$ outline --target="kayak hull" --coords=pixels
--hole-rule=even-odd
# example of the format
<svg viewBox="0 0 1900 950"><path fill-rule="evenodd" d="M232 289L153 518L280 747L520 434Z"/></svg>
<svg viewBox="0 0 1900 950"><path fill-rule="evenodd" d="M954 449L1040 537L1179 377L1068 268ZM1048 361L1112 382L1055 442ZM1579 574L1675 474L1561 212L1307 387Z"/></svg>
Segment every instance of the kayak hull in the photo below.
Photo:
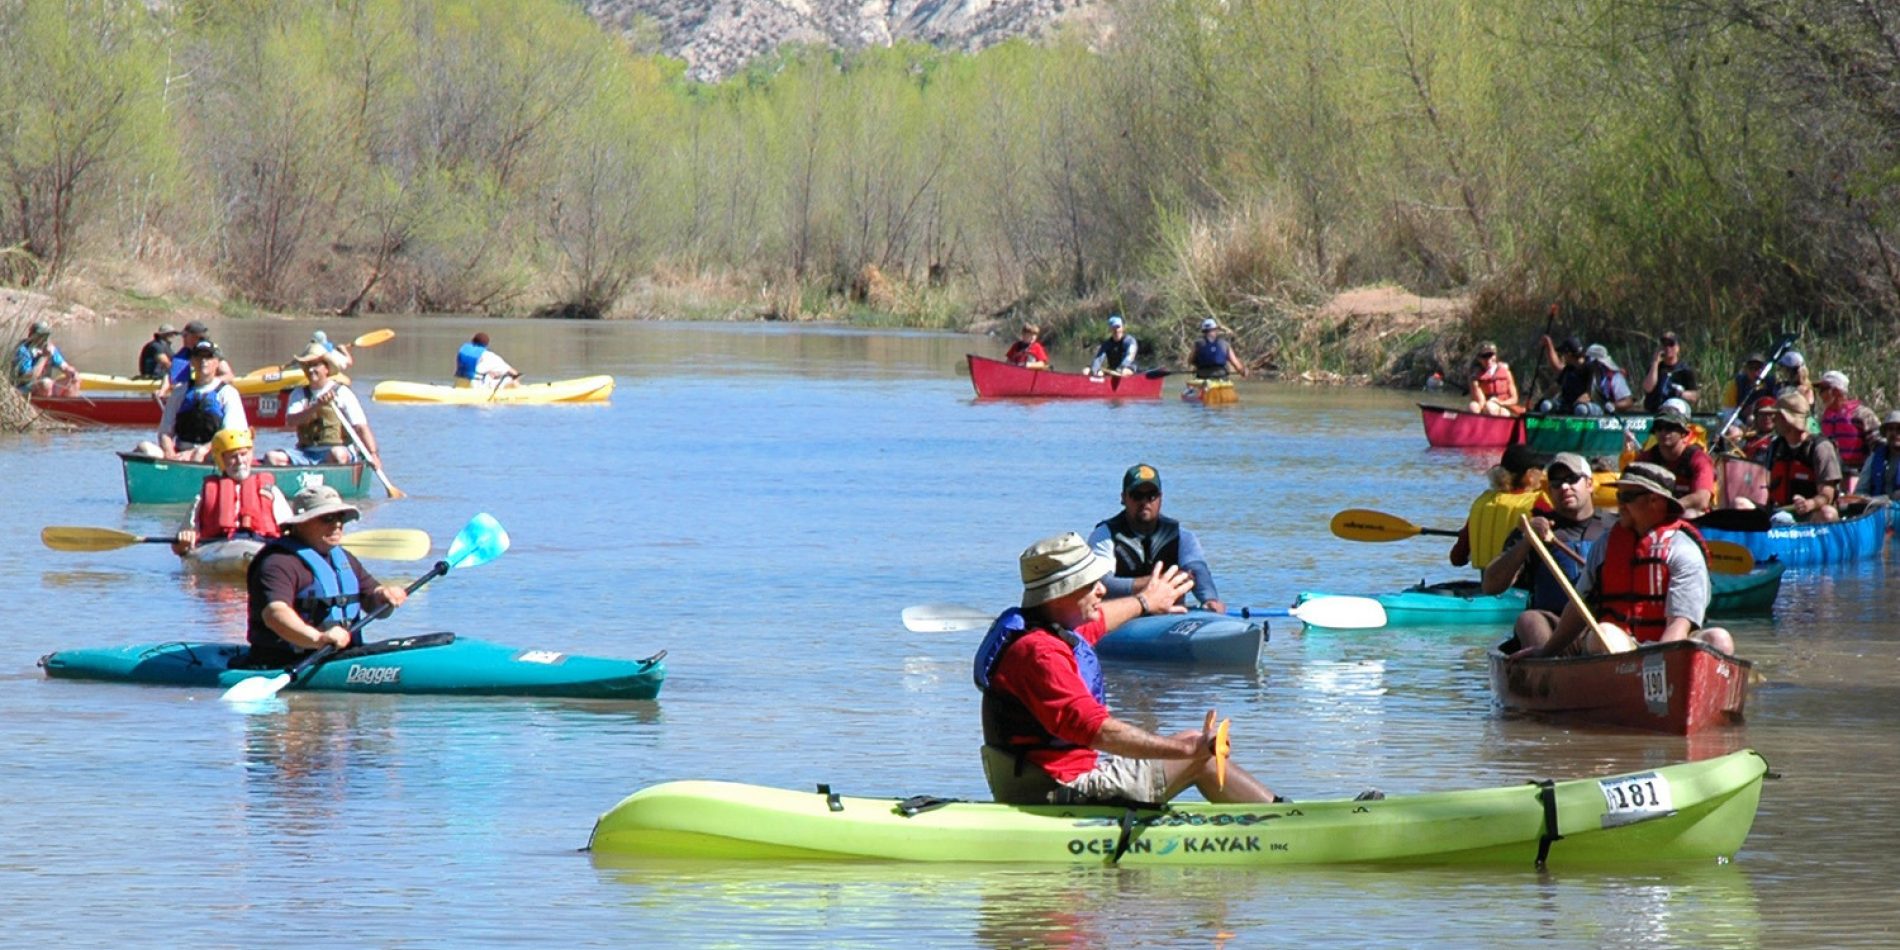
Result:
<svg viewBox="0 0 1900 950"><path fill-rule="evenodd" d="M1428 585L1419 584L1398 592L1370 596L1385 608L1388 626L1471 626L1509 624L1528 606L1528 592L1513 587L1497 595L1485 595L1476 581L1451 581ZM1741 575L1711 574L1712 597L1707 616L1714 618L1754 616L1772 612L1787 565L1777 560L1760 561L1754 570ZM1299 593L1296 604L1335 595L1325 592L1312 591Z"/></svg>
<svg viewBox="0 0 1900 950"><path fill-rule="evenodd" d="M1116 628L1095 645L1096 652L1105 659L1166 663L1180 663L1214 667L1252 668L1258 665L1268 632L1264 621L1251 621L1205 611L1192 611L1185 614L1163 614L1133 619Z"/></svg>
<svg viewBox="0 0 1900 950"><path fill-rule="evenodd" d="M162 418L163 407L148 395L133 394L98 396L84 394L75 396L33 396L30 401L35 408L56 418L75 422L114 426L136 426L156 429ZM247 419L253 428L285 428L287 398L282 392L241 395Z"/></svg>
<svg viewBox="0 0 1900 950"><path fill-rule="evenodd" d="M1810 566L1847 563L1880 556L1889 527L1889 505L1886 498L1874 499L1861 514L1832 523L1812 523L1772 527L1765 531L1738 531L1698 525L1705 538L1738 544L1748 549L1759 562L1773 557L1790 566Z"/></svg>
<svg viewBox="0 0 1900 950"><path fill-rule="evenodd" d="M476 695L602 699L654 699L664 679L663 655L637 661L572 655L542 650L524 650L446 633L377 642L334 656L294 684L291 689L362 693ZM174 642L54 652L39 661L48 677L144 685L226 689L249 678L278 675L282 670L233 668L249 651L244 644L204 642Z"/></svg>
<svg viewBox="0 0 1900 950"><path fill-rule="evenodd" d="M978 398L1072 398L1095 399L1156 399L1160 397L1164 383L1162 378L1149 378L1143 374L1091 376L1083 373L1066 373L1020 367L1006 362L969 354L967 358L972 385Z"/></svg>
<svg viewBox="0 0 1900 950"><path fill-rule="evenodd" d="M193 501L202 486L203 479L215 470L210 464L157 459L133 453L118 453L122 463L128 504L178 504ZM369 487L364 463L289 466L256 466L257 470L273 473L280 489L287 497L316 484L327 484L346 498L364 497Z"/></svg>
<svg viewBox="0 0 1900 950"><path fill-rule="evenodd" d="M301 368L292 368L287 370L275 370L255 376L238 377L232 383L242 395L255 395L270 394L304 385L309 381ZM156 392L161 380L134 378L88 373L80 373L82 393L125 393L148 394ZM332 377L347 384L348 378L344 376Z"/></svg>
<svg viewBox="0 0 1900 950"><path fill-rule="evenodd" d="M378 383L372 391L372 399L385 402L449 405L533 405L608 402L615 386L613 376L597 375L566 380L521 385L493 390L483 387L462 387L391 380Z"/></svg>
<svg viewBox="0 0 1900 950"><path fill-rule="evenodd" d="M1545 454L1572 452L1588 457L1603 456L1616 457L1624 450L1625 432L1632 433L1640 444L1647 434L1653 417L1647 415L1577 416L1532 413L1524 416L1525 442L1534 451Z"/></svg>
<svg viewBox="0 0 1900 950"><path fill-rule="evenodd" d="M1458 409L1418 404L1426 437L1430 446L1441 448L1503 448L1524 441L1524 422L1520 416L1496 416L1469 412Z"/></svg>
<svg viewBox="0 0 1900 950"><path fill-rule="evenodd" d="M251 563L264 546L264 542L251 538L232 538L198 544L181 557L181 562L187 571L197 574L228 579L243 579Z"/></svg>
<svg viewBox="0 0 1900 950"><path fill-rule="evenodd" d="M1208 406L1234 404L1239 402L1238 390L1230 380L1189 380L1181 393L1182 401L1193 402Z"/></svg>
<svg viewBox="0 0 1900 950"><path fill-rule="evenodd" d="M1545 792L1536 784L1391 797L1381 800L1225 805L1182 803L1151 811L1094 806L1023 806L954 802L903 815L896 800L838 796L721 782L669 782L636 792L599 817L588 845L597 855L618 857L787 861L840 860L1070 864L1282 866L1332 864L1487 865L1534 867L1545 844L1551 867L1609 866L1730 859L1740 849L1755 819L1766 764L1749 750L1721 757L1617 776L1556 782ZM1116 858L1123 819L1130 819L1126 851Z"/></svg>
<svg viewBox="0 0 1900 950"><path fill-rule="evenodd" d="M1498 703L1506 709L1528 712L1569 722L1687 735L1742 721L1752 664L1690 640L1644 645L1634 651L1616 654L1511 660L1507 654L1516 644L1512 640L1488 654L1491 687Z"/></svg>

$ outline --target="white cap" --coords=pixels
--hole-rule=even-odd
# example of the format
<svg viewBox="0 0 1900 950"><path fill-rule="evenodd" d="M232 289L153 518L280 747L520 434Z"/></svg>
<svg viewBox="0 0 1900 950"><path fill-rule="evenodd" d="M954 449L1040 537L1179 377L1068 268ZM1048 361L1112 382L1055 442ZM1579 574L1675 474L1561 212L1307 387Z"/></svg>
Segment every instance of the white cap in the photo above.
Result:
<svg viewBox="0 0 1900 950"><path fill-rule="evenodd" d="M1200 329L1203 331L1218 329L1218 323L1215 319L1210 317L1203 320L1200 325Z"/></svg>
<svg viewBox="0 0 1900 950"><path fill-rule="evenodd" d="M1111 328L1119 327L1123 326L1123 319L1118 315L1113 315L1108 318L1107 322L1107 326Z"/></svg>
<svg viewBox="0 0 1900 950"><path fill-rule="evenodd" d="M1849 378L1843 373L1837 370L1831 370L1824 373L1819 380L1821 385L1831 387L1846 392L1849 387Z"/></svg>
<svg viewBox="0 0 1900 950"><path fill-rule="evenodd" d="M1777 362L1780 366L1791 369L1800 368L1805 365L1804 357L1798 351L1788 350L1783 355L1778 358Z"/></svg>
<svg viewBox="0 0 1900 950"><path fill-rule="evenodd" d="M1661 412L1678 412L1685 416L1692 415L1691 407L1684 399L1673 397L1662 402L1659 408Z"/></svg>

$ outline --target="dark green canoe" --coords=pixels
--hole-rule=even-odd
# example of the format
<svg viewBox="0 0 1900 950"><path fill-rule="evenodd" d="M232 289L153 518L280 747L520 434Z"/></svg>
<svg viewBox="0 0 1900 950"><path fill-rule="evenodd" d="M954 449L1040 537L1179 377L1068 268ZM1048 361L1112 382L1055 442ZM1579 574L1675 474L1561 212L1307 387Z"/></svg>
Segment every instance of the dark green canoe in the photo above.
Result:
<svg viewBox="0 0 1900 950"><path fill-rule="evenodd" d="M127 501L131 504L178 504L191 502L197 495L204 479L215 471L210 464L163 460L133 453L121 452ZM364 463L283 466L257 466L258 470L272 473L287 498L303 488L325 483L347 498L363 497L367 492L369 484Z"/></svg>
<svg viewBox="0 0 1900 950"><path fill-rule="evenodd" d="M1533 413L1524 417L1526 443L1535 452L1547 454L1572 452L1588 457L1620 455L1624 448L1624 432L1633 433L1640 443L1646 436L1654 417L1645 414L1599 416L1578 416Z"/></svg>

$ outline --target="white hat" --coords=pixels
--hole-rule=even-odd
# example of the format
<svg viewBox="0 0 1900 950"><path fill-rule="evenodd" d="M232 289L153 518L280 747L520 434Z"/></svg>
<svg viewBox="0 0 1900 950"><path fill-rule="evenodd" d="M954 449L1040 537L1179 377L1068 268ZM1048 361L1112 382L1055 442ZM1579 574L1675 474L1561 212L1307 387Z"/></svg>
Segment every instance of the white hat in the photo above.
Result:
<svg viewBox="0 0 1900 950"><path fill-rule="evenodd" d="M1203 331L1218 329L1219 325L1215 319L1210 317L1203 320L1200 325L1200 329Z"/></svg>
<svg viewBox="0 0 1900 950"><path fill-rule="evenodd" d="M1069 532L1037 542L1021 554L1019 565L1024 588L1022 603L1024 607L1033 607L1055 600L1091 586L1113 571L1113 564L1109 559L1097 555L1079 534Z"/></svg>
<svg viewBox="0 0 1900 950"><path fill-rule="evenodd" d="M1823 373L1819 381L1821 385L1835 388L1843 392L1847 392L1849 388L1849 378L1839 370L1831 370Z"/></svg>
<svg viewBox="0 0 1900 950"><path fill-rule="evenodd" d="M1612 370L1620 370L1620 368L1609 355L1606 347L1600 344L1592 344L1584 352L1585 362L1595 362L1600 363Z"/></svg>
<svg viewBox="0 0 1900 950"><path fill-rule="evenodd" d="M1677 412L1686 417L1692 415L1692 409L1686 401L1678 397L1673 397L1663 401L1659 408L1659 413Z"/></svg>
<svg viewBox="0 0 1900 950"><path fill-rule="evenodd" d="M293 525L335 513L347 513L347 520L354 520L360 516L360 510L344 501L337 490L329 485L320 483L300 490L289 500L293 515L282 521L283 526Z"/></svg>
<svg viewBox="0 0 1900 950"><path fill-rule="evenodd" d="M1124 324L1123 318L1118 315L1113 315L1108 318L1107 322L1107 326L1111 328L1122 327Z"/></svg>
<svg viewBox="0 0 1900 950"><path fill-rule="evenodd" d="M1805 363L1804 357L1798 351L1788 350L1777 359L1777 363L1784 368L1795 369L1803 367Z"/></svg>

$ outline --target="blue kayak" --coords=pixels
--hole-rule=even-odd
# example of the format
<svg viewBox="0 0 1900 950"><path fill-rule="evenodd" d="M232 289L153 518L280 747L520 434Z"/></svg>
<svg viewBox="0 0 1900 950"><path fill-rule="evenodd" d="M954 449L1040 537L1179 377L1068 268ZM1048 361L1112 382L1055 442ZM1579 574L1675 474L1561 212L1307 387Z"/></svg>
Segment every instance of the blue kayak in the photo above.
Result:
<svg viewBox="0 0 1900 950"><path fill-rule="evenodd" d="M663 653L638 661L572 655L554 651L522 649L439 633L377 642L337 653L293 684L290 689L393 694L435 694L608 699L654 699L665 676ZM39 660L48 677L150 685L225 689L250 678L280 674L281 668L247 668L248 646L232 642L174 642L58 651Z"/></svg>
<svg viewBox="0 0 1900 950"><path fill-rule="evenodd" d="M1096 644L1096 653L1106 659L1252 668L1258 665L1263 645L1268 635L1265 621L1243 619L1206 611L1191 611L1184 614L1163 614L1135 618L1121 625Z"/></svg>

